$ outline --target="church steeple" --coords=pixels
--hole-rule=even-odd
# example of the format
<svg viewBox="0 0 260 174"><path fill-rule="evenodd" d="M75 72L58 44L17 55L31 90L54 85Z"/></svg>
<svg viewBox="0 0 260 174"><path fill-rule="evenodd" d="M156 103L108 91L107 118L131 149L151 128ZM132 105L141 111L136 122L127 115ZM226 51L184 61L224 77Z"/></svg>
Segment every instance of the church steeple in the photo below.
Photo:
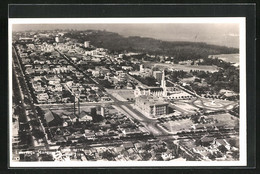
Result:
<svg viewBox="0 0 260 174"><path fill-rule="evenodd" d="M165 73L165 72L163 69L163 71L161 83L161 88L163 88L163 95L165 98L167 94L166 87Z"/></svg>
<svg viewBox="0 0 260 174"><path fill-rule="evenodd" d="M162 75L161 86L162 88L166 87L165 80L165 72L164 69Z"/></svg>

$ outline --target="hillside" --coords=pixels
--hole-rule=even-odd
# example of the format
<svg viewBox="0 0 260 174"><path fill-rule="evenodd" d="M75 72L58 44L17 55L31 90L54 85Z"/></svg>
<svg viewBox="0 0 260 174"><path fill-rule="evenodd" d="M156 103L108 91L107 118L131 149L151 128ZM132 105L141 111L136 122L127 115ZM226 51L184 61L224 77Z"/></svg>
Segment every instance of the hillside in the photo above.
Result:
<svg viewBox="0 0 260 174"><path fill-rule="evenodd" d="M90 41L93 46L98 47L102 47L107 49L111 51L115 51L120 52L125 50L130 51L143 52L143 53L163 55L174 56L176 61L191 60L202 58L206 58L209 56L207 55L226 54L237 53L240 51L236 48L229 48L224 46L210 45L205 43L197 42L171 42L158 40L150 38L146 38L137 36L131 37L124 37L116 33L104 31L88 31L81 32L83 31L76 31L64 34L65 37L69 37L77 40L82 43L85 41ZM79 33L88 33L83 35Z"/></svg>

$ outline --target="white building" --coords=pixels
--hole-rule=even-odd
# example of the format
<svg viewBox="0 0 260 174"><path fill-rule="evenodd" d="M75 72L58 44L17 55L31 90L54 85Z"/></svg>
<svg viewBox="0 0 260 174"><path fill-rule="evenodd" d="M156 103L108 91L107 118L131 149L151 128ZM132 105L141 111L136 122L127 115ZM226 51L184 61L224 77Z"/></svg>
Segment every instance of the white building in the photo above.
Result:
<svg viewBox="0 0 260 174"><path fill-rule="evenodd" d="M140 110L143 114L148 116L157 117L163 115L167 115L168 113L168 102L165 102L161 99L157 97L145 96L139 96L141 97L137 97L136 100L135 104Z"/></svg>
<svg viewBox="0 0 260 174"><path fill-rule="evenodd" d="M192 95L174 86L172 87L167 87L166 84L165 76L165 72L163 70L162 75L161 86L159 87L142 87L140 86L136 87L135 92L134 90L135 97L143 96L143 95L147 96L151 96L162 97L168 99L188 99L193 97Z"/></svg>
<svg viewBox="0 0 260 174"><path fill-rule="evenodd" d="M84 44L85 49L86 48L90 47L90 41L85 41Z"/></svg>
<svg viewBox="0 0 260 174"><path fill-rule="evenodd" d="M140 66L140 72L144 72L144 65L142 63Z"/></svg>
<svg viewBox="0 0 260 174"><path fill-rule="evenodd" d="M59 43L60 41L60 39L57 35L55 38L55 42Z"/></svg>

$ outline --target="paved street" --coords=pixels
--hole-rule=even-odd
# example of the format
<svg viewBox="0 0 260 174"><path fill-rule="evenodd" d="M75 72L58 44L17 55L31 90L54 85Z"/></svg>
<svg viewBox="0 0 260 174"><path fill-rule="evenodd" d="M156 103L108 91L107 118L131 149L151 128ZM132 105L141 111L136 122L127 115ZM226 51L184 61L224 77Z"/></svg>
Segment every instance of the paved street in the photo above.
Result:
<svg viewBox="0 0 260 174"><path fill-rule="evenodd" d="M23 79L25 85L20 87L23 88L28 97L29 102L30 100L29 104L34 116L39 123L40 123L41 127L39 127L40 130L44 132L45 132L45 129L42 124L36 112L34 103L30 92L28 88L24 73L22 70L21 63L19 59L19 57L15 48L13 46L14 53L16 54L14 54L18 64L20 71L22 74L21 73L22 81ZM49 148L48 141L47 143L46 133L43 139L45 145L47 149ZM30 133L32 136L31 130Z"/></svg>

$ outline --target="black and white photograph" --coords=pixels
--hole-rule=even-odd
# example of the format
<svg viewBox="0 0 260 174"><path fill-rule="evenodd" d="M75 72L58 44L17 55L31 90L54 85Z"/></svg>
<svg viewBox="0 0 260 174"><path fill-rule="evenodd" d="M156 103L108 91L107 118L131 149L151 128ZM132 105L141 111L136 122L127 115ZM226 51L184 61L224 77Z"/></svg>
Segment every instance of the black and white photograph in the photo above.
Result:
<svg viewBox="0 0 260 174"><path fill-rule="evenodd" d="M169 18L71 18L9 19L9 87L9 141L10 167L57 167L66 165L71 167L124 166L247 166L246 135L246 45L245 17L215 17L187 18L167 17Z"/></svg>

